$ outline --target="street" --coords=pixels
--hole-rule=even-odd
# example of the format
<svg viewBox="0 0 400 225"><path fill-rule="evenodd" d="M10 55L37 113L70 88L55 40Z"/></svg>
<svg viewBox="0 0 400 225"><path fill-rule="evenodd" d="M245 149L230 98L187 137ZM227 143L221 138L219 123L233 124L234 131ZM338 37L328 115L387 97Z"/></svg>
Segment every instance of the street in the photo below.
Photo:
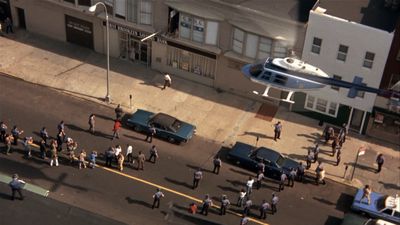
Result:
<svg viewBox="0 0 400 225"><path fill-rule="evenodd" d="M14 124L24 131L23 136L32 136L37 142L40 128L46 126L50 136L55 137L58 124L61 120L65 121L67 136L78 141L78 150L84 148L88 152L95 150L102 154L110 145L121 145L124 153L128 143L133 145L134 157L142 150L148 158L151 145L157 145L160 157L155 165L146 161L143 172L127 166L122 173L116 172L116 163L113 171L101 168L79 170L77 165L70 165L66 159L60 159L60 167L49 167L49 161L38 158L36 153L30 160L23 157L23 147L20 143L11 155L0 154L0 172L10 175L17 172L26 182L30 182L51 191L48 198L127 224L207 224L207 221L200 221L197 217L206 218L200 215L191 218L178 213L173 213L174 209L186 211L190 202L203 199L205 194L210 194L215 204L219 206L219 197L224 193L235 204L240 189L244 188L247 178L256 174L230 164L223 158L223 164L219 176L212 173L212 160L216 152L224 156L228 150L212 140L196 136L188 144L174 145L162 140L154 139L152 144L142 141L146 136L125 128L120 132L121 138L111 141L114 112L112 108L67 95L45 87L31 84L12 78L0 76L0 119L4 121L10 130ZM309 182L302 184L296 183L294 188L286 187L282 193L277 191L278 182L267 179L262 188L254 191L251 197L254 204L251 217L257 219L249 224L258 224L258 207L263 199L270 201L272 192L277 192L280 198L277 215L267 215L266 224L281 225L293 224L298 225L323 224L328 225L339 224L344 212L348 211L355 189L330 180L324 185L317 186ZM231 212L224 216L219 216L216 208L212 209L207 219L222 224L239 224L241 209L231 205ZM4 201L0 201L3 208L11 204L18 204L19 214L5 216L11 225L14 217L26 216L32 218L22 202L15 203L5 199L3 194L9 194L7 189L2 186L1 190ZM157 186L161 186L174 191L164 190L165 197L161 201L160 209L151 210L152 198ZM191 189L193 174L198 167L203 168L204 178L196 190ZM88 117L92 112L96 115L96 135L91 135L88 131ZM94 224L93 222L76 219L75 224ZM23 202L28 202L33 198L29 195ZM102 157L99 157L99 165L103 165ZM31 206L31 211L36 208ZM47 214L38 210L39 213Z"/></svg>

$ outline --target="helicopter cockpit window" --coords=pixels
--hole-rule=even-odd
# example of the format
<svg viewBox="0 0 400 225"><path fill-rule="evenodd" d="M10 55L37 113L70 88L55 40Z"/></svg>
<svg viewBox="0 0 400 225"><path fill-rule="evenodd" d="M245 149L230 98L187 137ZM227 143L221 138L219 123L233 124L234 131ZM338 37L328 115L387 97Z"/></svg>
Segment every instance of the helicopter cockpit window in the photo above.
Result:
<svg viewBox="0 0 400 225"><path fill-rule="evenodd" d="M251 66L249 70L250 75L254 77L257 77L263 70L263 64L255 64Z"/></svg>

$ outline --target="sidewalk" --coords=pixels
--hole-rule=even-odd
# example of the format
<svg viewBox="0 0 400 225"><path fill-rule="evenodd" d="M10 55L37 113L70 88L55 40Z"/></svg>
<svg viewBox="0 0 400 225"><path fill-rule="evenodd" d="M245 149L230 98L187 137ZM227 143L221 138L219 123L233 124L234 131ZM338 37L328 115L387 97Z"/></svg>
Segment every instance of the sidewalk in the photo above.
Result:
<svg viewBox="0 0 400 225"><path fill-rule="evenodd" d="M262 103L224 92L218 92L214 89L197 83L179 78L172 75L172 87L162 91L163 75L158 71L151 70L145 66L118 59L110 58L110 92L112 101L111 108L120 103L127 111L132 112L139 108L157 112L162 111L197 125L197 135L216 143L226 146L232 146L237 140L256 145L256 137L260 137L257 145L271 147L297 160L304 160L308 148L312 147L322 132L323 127L318 127L318 121L290 112L286 108L280 107L272 121L255 117ZM73 95L103 104L102 100L106 93L106 57L91 50L70 44L53 40L23 31L18 31L11 36L0 37L0 72L14 76L30 82L55 88ZM343 147L341 165L337 167L332 164L337 160L330 156L330 146L322 146L320 157L325 164L328 178L347 183L360 187L369 183L375 191L391 194L398 193L400 189L400 151L399 146L388 144L357 134L350 134ZM357 150L361 145L368 148L366 155L360 157L353 181L349 183ZM376 168L375 159L378 152L383 153L386 160L383 170L379 175L372 172ZM273 125L278 120L283 122L282 139L277 142L273 141ZM133 109L129 108L129 95L133 95ZM345 165L349 166L345 177ZM311 171L315 168L314 164Z"/></svg>

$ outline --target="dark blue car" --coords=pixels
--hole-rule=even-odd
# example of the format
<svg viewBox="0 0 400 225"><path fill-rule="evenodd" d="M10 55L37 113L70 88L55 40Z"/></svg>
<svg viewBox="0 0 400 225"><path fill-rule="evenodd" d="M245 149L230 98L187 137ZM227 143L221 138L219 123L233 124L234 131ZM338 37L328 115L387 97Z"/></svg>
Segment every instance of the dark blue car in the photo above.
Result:
<svg viewBox="0 0 400 225"><path fill-rule="evenodd" d="M156 130L155 136L165 139L172 143L178 143L186 142L192 138L196 130L195 126L185 122L179 120L172 116L168 115L164 113L157 113L157 114L147 111L139 109L127 120L127 125L133 129L138 132L148 132L150 125L153 125Z"/></svg>
<svg viewBox="0 0 400 225"><path fill-rule="evenodd" d="M264 147L255 148L255 147L241 142L237 142L228 153L228 159L236 164L253 171L257 173L258 169L257 165L261 160L265 165L265 175L272 178L279 179L283 172L289 174L291 168L296 169L299 164L294 160L286 157L274 150Z"/></svg>

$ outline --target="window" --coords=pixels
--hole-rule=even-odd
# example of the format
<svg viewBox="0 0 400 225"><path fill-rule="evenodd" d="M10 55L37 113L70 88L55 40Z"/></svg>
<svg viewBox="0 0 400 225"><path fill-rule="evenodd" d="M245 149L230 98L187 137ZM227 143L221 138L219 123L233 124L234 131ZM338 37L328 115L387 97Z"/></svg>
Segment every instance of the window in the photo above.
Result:
<svg viewBox="0 0 400 225"><path fill-rule="evenodd" d="M246 42L245 55L246 56L251 58L255 58L257 53L258 36L256 35L251 34L247 34Z"/></svg>
<svg viewBox="0 0 400 225"><path fill-rule="evenodd" d="M151 25L152 23L152 5L150 1L141 1L140 4L140 23L146 25Z"/></svg>
<svg viewBox="0 0 400 225"><path fill-rule="evenodd" d="M233 51L237 52L238 53L242 54L243 49L244 33L244 32L236 28L234 29L233 46Z"/></svg>
<svg viewBox="0 0 400 225"><path fill-rule="evenodd" d="M364 98L365 92L363 91L359 91L358 89L357 93L357 97Z"/></svg>
<svg viewBox="0 0 400 225"><path fill-rule="evenodd" d="M363 67L370 68L372 68L373 62L375 55L374 53L370 52L366 52L363 64Z"/></svg>
<svg viewBox="0 0 400 225"><path fill-rule="evenodd" d="M78 5L87 6L91 6L91 0L78 0Z"/></svg>
<svg viewBox="0 0 400 225"><path fill-rule="evenodd" d="M314 36L311 50L313 53L320 54L321 47L322 43L322 39L315 37Z"/></svg>
<svg viewBox="0 0 400 225"><path fill-rule="evenodd" d="M337 59L344 62L345 61L346 61L347 54L348 50L348 46L342 45L340 45L339 48L337 56Z"/></svg>
<svg viewBox="0 0 400 225"><path fill-rule="evenodd" d="M272 40L270 39L261 37L259 42L258 57L259 59L266 58L270 57L271 56Z"/></svg>
<svg viewBox="0 0 400 225"><path fill-rule="evenodd" d="M68 2L74 4L75 4L75 0L64 0L64 2Z"/></svg>
<svg viewBox="0 0 400 225"><path fill-rule="evenodd" d="M287 49L285 45L281 42L275 42L274 51L273 56L276 57L283 58L287 56Z"/></svg>
<svg viewBox="0 0 400 225"><path fill-rule="evenodd" d="M128 0L127 3L127 20L130 22L137 23L137 12L138 8L137 5L137 1L135 0Z"/></svg>
<svg viewBox="0 0 400 225"><path fill-rule="evenodd" d="M333 75L333 78L338 80L342 80L342 77L337 75ZM334 90L340 91L338 90L341 89L337 86L333 86L332 84L331 88Z"/></svg>
<svg viewBox="0 0 400 225"><path fill-rule="evenodd" d="M190 36L192 24L192 18L186 15L182 14L181 13L180 29L179 27L180 37L183 38L190 39L191 35Z"/></svg>
<svg viewBox="0 0 400 225"><path fill-rule="evenodd" d="M205 40L206 44L217 45L218 29L218 22L208 21L207 22L207 23L206 42Z"/></svg>
<svg viewBox="0 0 400 225"><path fill-rule="evenodd" d="M339 104L335 102L330 102L326 100L319 98L316 97L311 95L307 95L304 108L321 113L334 117L338 116L337 115Z"/></svg>
<svg viewBox="0 0 400 225"><path fill-rule="evenodd" d="M108 15L111 15L109 16L113 15L114 0L104 0L105 6L106 6Z"/></svg>
<svg viewBox="0 0 400 225"><path fill-rule="evenodd" d="M115 16L119 18L125 19L126 15L126 0L119 0L115 2Z"/></svg>
<svg viewBox="0 0 400 225"><path fill-rule="evenodd" d="M205 42L204 41L204 30L205 24L204 20L198 19L199 18L194 18L193 21L193 41L201 43Z"/></svg>

